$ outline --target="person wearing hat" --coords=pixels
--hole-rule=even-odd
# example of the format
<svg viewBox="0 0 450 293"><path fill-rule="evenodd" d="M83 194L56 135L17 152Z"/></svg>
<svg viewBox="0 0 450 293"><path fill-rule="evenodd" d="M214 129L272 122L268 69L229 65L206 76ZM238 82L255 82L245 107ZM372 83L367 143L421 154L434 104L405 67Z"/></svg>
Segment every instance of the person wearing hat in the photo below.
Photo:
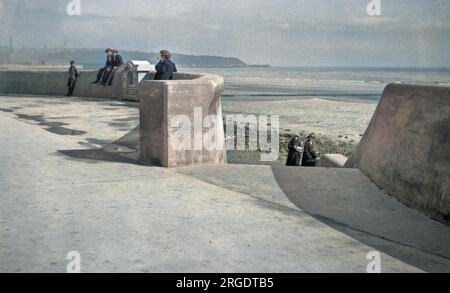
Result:
<svg viewBox="0 0 450 293"><path fill-rule="evenodd" d="M104 67L100 69L97 75L96 81L92 82L96 84L99 83L101 79L102 81L106 72L108 72L111 68L113 56L113 51L111 48L107 48L105 51L105 52L107 55L106 63Z"/></svg>
<svg viewBox="0 0 450 293"><path fill-rule="evenodd" d="M117 72L118 68L122 66L124 64L123 59L118 53L119 53L117 49L112 49L112 58L110 70L106 73L103 79L103 83L101 84L111 86L116 72Z"/></svg>
<svg viewBox="0 0 450 293"><path fill-rule="evenodd" d="M173 73L177 72L177 69L175 63L174 63L170 60L171 58L171 53L167 50L163 50L159 52L161 58L159 62L155 67L156 71L157 71L155 75L154 80L172 80L173 78Z"/></svg>
<svg viewBox="0 0 450 293"><path fill-rule="evenodd" d="M306 167L314 167L316 166L319 159L320 154L316 151L314 139L315 139L315 134L311 133L307 138L306 142L305 142L301 166Z"/></svg>
<svg viewBox="0 0 450 293"><path fill-rule="evenodd" d="M68 88L68 92L66 96L72 96L76 83L77 79L80 75L78 70L75 65L75 61L71 61L70 63L69 74L69 78L67 84Z"/></svg>

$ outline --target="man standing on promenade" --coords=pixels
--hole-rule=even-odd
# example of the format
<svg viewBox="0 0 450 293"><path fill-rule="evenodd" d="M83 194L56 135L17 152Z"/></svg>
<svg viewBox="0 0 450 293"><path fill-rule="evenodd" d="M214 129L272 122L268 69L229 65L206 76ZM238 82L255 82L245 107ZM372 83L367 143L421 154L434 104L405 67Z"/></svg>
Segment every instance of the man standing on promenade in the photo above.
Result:
<svg viewBox="0 0 450 293"><path fill-rule="evenodd" d="M75 63L76 62L72 61L70 63L69 73L69 77L67 85L68 87L68 92L66 96L72 96L76 83L77 79L80 75L78 70L75 65Z"/></svg>
<svg viewBox="0 0 450 293"><path fill-rule="evenodd" d="M177 70L176 65L170 60L171 58L171 53L167 50L164 50L160 51L161 60L159 62L155 67L156 71L157 71L155 75L154 80L172 80L173 78L173 73L178 71Z"/></svg>

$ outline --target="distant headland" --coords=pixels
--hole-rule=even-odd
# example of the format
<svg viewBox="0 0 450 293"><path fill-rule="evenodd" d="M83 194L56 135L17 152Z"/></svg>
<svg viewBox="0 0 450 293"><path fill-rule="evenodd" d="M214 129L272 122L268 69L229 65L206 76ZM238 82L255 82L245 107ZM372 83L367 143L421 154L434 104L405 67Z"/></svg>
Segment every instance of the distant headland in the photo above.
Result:
<svg viewBox="0 0 450 293"><path fill-rule="evenodd" d="M104 49L76 48L20 48L0 47L0 64L17 64L34 65L38 64L43 65L65 64L71 60L76 60L78 64L82 64L86 68L95 68L104 63L105 58ZM224 68L245 67L266 67L269 65L248 65L243 61L236 57L227 57L204 55L193 55L174 53L173 60L181 67L197 67L201 68L216 67ZM154 64L158 62L159 53L124 50L119 50L124 60L147 60Z"/></svg>

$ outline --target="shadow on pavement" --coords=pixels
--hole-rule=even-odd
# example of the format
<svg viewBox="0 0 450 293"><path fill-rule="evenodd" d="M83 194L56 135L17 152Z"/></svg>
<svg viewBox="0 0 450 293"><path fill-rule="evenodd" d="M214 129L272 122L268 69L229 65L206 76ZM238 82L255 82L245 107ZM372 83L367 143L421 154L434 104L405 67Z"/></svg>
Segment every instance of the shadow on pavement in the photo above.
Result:
<svg viewBox="0 0 450 293"><path fill-rule="evenodd" d="M450 227L435 221L403 205L377 188L364 174L357 169L332 169L318 168L272 167L273 176L284 193L298 208L331 227L353 238L397 259L428 272L450 272Z"/></svg>
<svg viewBox="0 0 450 293"><path fill-rule="evenodd" d="M108 152L102 149L84 149L82 150L60 150L59 152L64 154L72 158L79 159L86 159L90 160L103 161L121 163L133 164L144 165L144 164L135 159L129 158L124 156L119 153Z"/></svg>
<svg viewBox="0 0 450 293"><path fill-rule="evenodd" d="M112 143L108 144L103 147L99 149L91 149L69 150L60 150L59 152L69 157L77 159L82 159L111 162L132 164L143 165L147 165L139 160L140 155L139 146L139 127L137 127L124 136L117 140Z"/></svg>

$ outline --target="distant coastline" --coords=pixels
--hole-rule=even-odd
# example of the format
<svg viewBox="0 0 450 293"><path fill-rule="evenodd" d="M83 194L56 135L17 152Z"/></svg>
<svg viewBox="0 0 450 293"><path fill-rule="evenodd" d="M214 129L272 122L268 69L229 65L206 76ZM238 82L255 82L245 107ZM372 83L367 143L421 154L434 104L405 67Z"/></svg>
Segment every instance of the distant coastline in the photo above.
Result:
<svg viewBox="0 0 450 293"><path fill-rule="evenodd" d="M32 66L37 65L60 65L65 64L71 60L75 60L79 64L83 64L87 69L96 68L100 65L104 65L105 59L104 49L68 48L18 48L0 47L0 64L13 64L28 65ZM179 67L206 68L238 68L249 66L243 61L236 57L228 57L204 55L191 55L187 54L173 53L173 59ZM124 60L147 60L154 64L158 63L159 53L138 51L122 50L119 49L120 53Z"/></svg>
<svg viewBox="0 0 450 293"><path fill-rule="evenodd" d="M264 68L271 67L271 65L267 64L247 64L246 68L247 67L260 68Z"/></svg>

